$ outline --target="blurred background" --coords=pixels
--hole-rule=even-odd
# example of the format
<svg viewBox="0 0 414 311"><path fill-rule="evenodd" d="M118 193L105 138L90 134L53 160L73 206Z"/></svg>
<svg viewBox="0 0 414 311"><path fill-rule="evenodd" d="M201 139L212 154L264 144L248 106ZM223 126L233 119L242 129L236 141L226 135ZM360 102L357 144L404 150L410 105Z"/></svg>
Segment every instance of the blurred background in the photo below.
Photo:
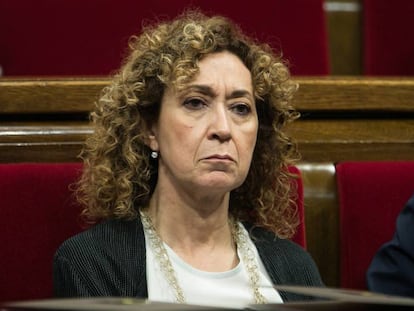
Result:
<svg viewBox="0 0 414 311"><path fill-rule="evenodd" d="M0 57L1 75L5 77L18 76L67 76L106 75L114 73L127 51L128 37L140 32L142 26L155 20L172 18L188 7L197 7L209 14L222 14L235 20L245 32L269 43L286 58L294 75L414 75L414 42L412 32L414 24L414 0L258 0L252 1L230 0L176 0L172 1L150 0L0 0Z"/></svg>

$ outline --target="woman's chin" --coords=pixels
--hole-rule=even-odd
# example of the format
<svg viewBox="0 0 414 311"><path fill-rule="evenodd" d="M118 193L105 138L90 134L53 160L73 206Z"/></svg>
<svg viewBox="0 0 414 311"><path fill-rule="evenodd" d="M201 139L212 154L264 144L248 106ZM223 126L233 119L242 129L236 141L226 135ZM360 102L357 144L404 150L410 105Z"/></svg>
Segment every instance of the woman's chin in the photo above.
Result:
<svg viewBox="0 0 414 311"><path fill-rule="evenodd" d="M222 192L224 193L229 192L239 187L244 181L225 174L216 173L218 174L212 174L205 178L201 178L195 183L194 188L198 186L206 193L211 192Z"/></svg>

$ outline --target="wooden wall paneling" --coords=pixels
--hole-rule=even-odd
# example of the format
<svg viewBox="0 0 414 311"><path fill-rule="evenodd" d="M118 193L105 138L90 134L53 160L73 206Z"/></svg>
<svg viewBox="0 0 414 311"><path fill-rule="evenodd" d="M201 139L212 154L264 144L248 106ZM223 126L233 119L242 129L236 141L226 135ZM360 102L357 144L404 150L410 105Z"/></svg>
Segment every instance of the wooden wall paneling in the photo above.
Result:
<svg viewBox="0 0 414 311"><path fill-rule="evenodd" d="M363 44L362 29L362 15L363 5L361 0L325 0L324 6L326 15L328 35L329 45L329 52L331 72L332 75L360 75L362 72L362 48Z"/></svg>
<svg viewBox="0 0 414 311"><path fill-rule="evenodd" d="M326 286L335 287L339 286L339 237L339 211L337 201L336 183L335 174L335 167L333 163L301 163L297 166L300 169L304 186L304 199L306 226L307 249L311 254L317 265L320 269L321 276Z"/></svg>

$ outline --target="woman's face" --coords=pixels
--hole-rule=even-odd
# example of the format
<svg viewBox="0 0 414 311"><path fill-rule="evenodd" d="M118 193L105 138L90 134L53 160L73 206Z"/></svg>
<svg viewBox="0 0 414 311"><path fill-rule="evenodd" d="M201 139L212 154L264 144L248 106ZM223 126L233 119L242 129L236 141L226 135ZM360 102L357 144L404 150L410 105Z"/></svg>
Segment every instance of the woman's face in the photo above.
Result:
<svg viewBox="0 0 414 311"><path fill-rule="evenodd" d="M238 57L226 51L208 55L199 62L200 72L190 84L183 90L178 92L171 88L166 88L162 101L158 122L153 126L150 138L150 148L160 152L158 183L165 183L190 191L202 190L208 195L216 192L223 193L233 190L242 184L247 176L256 142L258 127L258 119L253 92L251 74Z"/></svg>

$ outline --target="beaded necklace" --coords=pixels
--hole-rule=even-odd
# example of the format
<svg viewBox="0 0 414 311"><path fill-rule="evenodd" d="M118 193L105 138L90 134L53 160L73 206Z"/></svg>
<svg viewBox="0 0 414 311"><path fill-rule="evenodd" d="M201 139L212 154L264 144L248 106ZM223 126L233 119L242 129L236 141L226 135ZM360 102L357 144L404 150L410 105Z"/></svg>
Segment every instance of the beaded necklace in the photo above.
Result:
<svg viewBox="0 0 414 311"><path fill-rule="evenodd" d="M166 249L163 242L160 237L155 228L150 217L145 212L141 211L141 218L143 226L155 255L156 260L157 260L166 279L174 291L176 302L181 303L185 303L185 296L176 276L175 270L172 265ZM252 291L256 304L262 304L266 303L264 296L260 293L259 286L259 270L256 261L255 255L251 247L246 240L242 232L241 223L230 221L232 236L235 243L241 254L249 279L249 285Z"/></svg>

